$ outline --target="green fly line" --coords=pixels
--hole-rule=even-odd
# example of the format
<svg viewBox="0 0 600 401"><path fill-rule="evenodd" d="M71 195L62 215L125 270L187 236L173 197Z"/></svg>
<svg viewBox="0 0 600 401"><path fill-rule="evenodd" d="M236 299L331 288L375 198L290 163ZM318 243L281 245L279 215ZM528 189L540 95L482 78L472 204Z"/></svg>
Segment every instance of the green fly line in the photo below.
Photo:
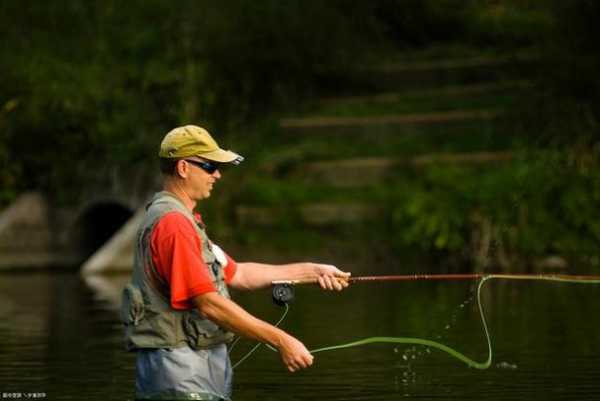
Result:
<svg viewBox="0 0 600 401"><path fill-rule="evenodd" d="M412 337L392 337L382 336L370 337L351 342L318 348L309 351L311 354L332 351L378 343L407 344L420 345L440 350L471 367L477 369L488 369L491 365L493 357L492 343L481 300L481 294L484 284L493 279L519 280L540 281L548 281L572 283L587 284L600 284L600 278L586 278L585 276L547 275L488 274L490 275L482 275L477 288L477 303L485 338L487 342L488 354L486 359L482 361L477 361L469 357L455 349L439 342L427 339ZM260 345L260 343L255 346L234 365L233 368L237 367L251 355ZM285 304L286 309L276 325L278 326L283 320L287 314L289 307ZM275 348L267 344L268 349L278 352Z"/></svg>
<svg viewBox="0 0 600 401"><path fill-rule="evenodd" d="M263 343L258 342L254 347L250 349L247 353L234 364L233 363L232 369L234 369L242 363L254 353ZM285 309L280 319L274 324L277 328L285 318L289 310L289 305L284 303ZM231 351L239 341L241 337L237 337L236 339L229 348L229 354ZM278 351L270 346L271 345L266 344L270 348L276 351Z"/></svg>

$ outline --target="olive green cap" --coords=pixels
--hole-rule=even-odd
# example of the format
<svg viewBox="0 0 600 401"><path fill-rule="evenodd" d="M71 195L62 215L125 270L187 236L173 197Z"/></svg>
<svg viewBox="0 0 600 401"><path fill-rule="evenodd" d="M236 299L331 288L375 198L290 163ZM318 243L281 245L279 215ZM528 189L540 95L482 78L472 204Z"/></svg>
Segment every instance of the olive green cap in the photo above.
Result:
<svg viewBox="0 0 600 401"><path fill-rule="evenodd" d="M177 127L166 134L160 146L159 157L164 158L182 158L196 156L212 161L223 163L232 163L237 165L245 159L242 156L229 150L222 150L206 129L193 125L185 125L187 126Z"/></svg>

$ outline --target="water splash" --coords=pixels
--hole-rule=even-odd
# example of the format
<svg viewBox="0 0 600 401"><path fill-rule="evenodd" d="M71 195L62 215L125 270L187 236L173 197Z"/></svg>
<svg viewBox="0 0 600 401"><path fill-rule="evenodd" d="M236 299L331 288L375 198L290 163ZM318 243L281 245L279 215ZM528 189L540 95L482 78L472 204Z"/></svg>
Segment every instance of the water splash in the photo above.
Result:
<svg viewBox="0 0 600 401"><path fill-rule="evenodd" d="M496 364L496 367L500 369L514 370L518 368L518 367L516 364L512 364L508 362L501 362Z"/></svg>

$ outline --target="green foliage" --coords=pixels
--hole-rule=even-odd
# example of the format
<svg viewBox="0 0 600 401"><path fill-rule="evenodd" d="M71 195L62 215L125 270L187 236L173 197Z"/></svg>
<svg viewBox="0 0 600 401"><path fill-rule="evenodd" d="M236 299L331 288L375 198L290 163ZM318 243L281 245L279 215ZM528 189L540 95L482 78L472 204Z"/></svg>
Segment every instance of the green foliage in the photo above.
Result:
<svg viewBox="0 0 600 401"><path fill-rule="evenodd" d="M339 191L258 177L253 180L238 176L244 187L219 204L219 210L241 200L260 205L353 199L385 203L392 215L390 236L398 246L459 253L468 248L475 254L487 238L507 255L596 254L600 240L599 212L600 178L597 173L600 82L596 76L600 63L596 48L598 3L589 1L387 0L374 2L249 0L168 2L163 0L101 1L63 0L22 4L8 1L0 4L0 31L4 45L0 58L0 186L0 205L8 203L21 191L38 187L48 192L76 191L91 181L110 181L108 171L153 163L158 141L173 126L192 122L206 125L242 144L242 150L267 163L293 163L322 158L382 156L408 157L426 152L492 150L514 146L514 138L520 137L533 154L494 168L428 167L419 174L400 173L393 185L361 191ZM479 127L414 128L405 135L357 136L355 142L333 137L296 140L284 150L272 125L256 131L246 127L270 119L276 110L295 109L303 100L339 83L369 62L388 60L400 49L457 43L485 47L486 56L501 49L541 45L544 62L535 95L522 99L498 140ZM499 99L461 100L417 96L392 103L326 110L326 115L368 115L466 107L486 107ZM249 159L250 167L260 164Z"/></svg>
<svg viewBox="0 0 600 401"><path fill-rule="evenodd" d="M165 64L159 72L154 61L144 65L143 58L151 59L160 52L155 43L160 43L161 28L137 30L149 20L159 18L160 10L151 7L117 6L115 2L83 4L75 1L30 4L25 7L12 7L5 3L3 16L8 36L7 44L0 67L4 77L9 76L0 100L14 99L19 105L5 118L6 142L10 150L7 163L18 167L21 173L18 178L20 187L36 187L50 191L62 190L96 177L99 166L126 166L149 158L153 154L160 136L175 120L175 114L164 103L164 94L176 87L177 81L174 71L165 76L162 72L171 70ZM28 27L27 33L19 30L24 26Z"/></svg>
<svg viewBox="0 0 600 401"><path fill-rule="evenodd" d="M262 115L275 105L297 106L299 100L314 93L319 77L335 71L335 75L343 75L361 63L362 55L373 43L371 20L362 16L368 9L365 2L351 3L340 1L323 2L316 0L283 2L276 0L253 2L245 0L229 0L225 6L209 7L206 11L205 25L201 34L207 39L203 48L207 63L207 73L215 87L216 97L211 109L220 121L234 120L239 121L256 120L257 115Z"/></svg>
<svg viewBox="0 0 600 401"><path fill-rule="evenodd" d="M600 54L597 50L597 39L600 34L597 16L600 11L600 3L586 0L560 1L552 0L548 8L552 23L539 40L542 57L538 75L537 87L533 95L519 106L520 113L515 114L513 129L528 140L528 146L560 149L565 147L594 148L600 138L600 82L597 78L597 72L600 68Z"/></svg>
<svg viewBox="0 0 600 401"><path fill-rule="evenodd" d="M455 168L440 168L434 167L427 170L421 178L404 183L400 196L392 210L392 217L394 225L394 231L398 234L394 237L400 246L418 246L424 250L446 250L457 251L465 245L467 235L466 231L468 220L468 205L465 201L470 191L464 189L456 188L457 183L465 184L464 178L465 172Z"/></svg>
<svg viewBox="0 0 600 401"><path fill-rule="evenodd" d="M335 188L294 180L288 177L284 180L258 178L246 179L233 203L274 208L287 217L270 228L278 232L284 228L289 235L295 230L299 233L305 231L294 212L304 205L321 202L360 202L381 207L387 217L369 221L369 236L378 235L393 243L399 251L414 250L455 255L468 260L475 260L479 254L492 264L518 263L549 255L560 255L576 259L598 255L600 247L600 210L597 206L600 199L600 169L575 164L566 152L548 151L530 151L518 154L512 162L478 167L441 164L421 168L417 170L399 170L395 176L378 185L354 188Z"/></svg>
<svg viewBox="0 0 600 401"><path fill-rule="evenodd" d="M395 207L393 217L397 243L401 247L419 247L424 250L436 250L459 254L470 248L470 258L479 250L472 248L484 225L489 224L491 247L499 248L514 258L542 256L553 254L575 257L597 255L600 248L600 210L597 206L600 192L600 175L597 169L583 170L569 162L564 153L553 152L527 154L512 163L495 168L475 171L471 169L431 167L422 178L405 183L402 190L404 194Z"/></svg>
<svg viewBox="0 0 600 401"><path fill-rule="evenodd" d="M4 78L0 96L0 104L16 103L19 107L2 115L5 155L3 162L13 167L14 190L36 187L48 190L69 187L106 173L96 170L98 165L124 167L149 162L162 135L173 126L190 122L198 122L216 129L220 133L233 132L241 140L250 134L241 127L251 120L258 121L278 107L293 107L323 86L359 68L367 58L379 60L383 49L441 41L447 42L461 38L477 15L494 14L501 26L509 11L498 12L486 1L386 1L378 2L266 1L230 0L223 3L184 1L174 4L161 0L120 2L63 0L22 5L5 1L0 8L0 24L5 46L0 57L0 72ZM509 9L520 15L540 11L540 7L519 7L517 2L509 2Z"/></svg>
<svg viewBox="0 0 600 401"><path fill-rule="evenodd" d="M346 203L356 201L364 201L379 202L387 198L387 192L383 189L375 186L367 191L363 188L335 189L323 184L308 184L297 179L287 178L285 180L264 178L254 174L246 179L237 196L237 202L247 205L293 207L318 202Z"/></svg>
<svg viewBox="0 0 600 401"><path fill-rule="evenodd" d="M438 40L452 40L463 36L465 32L467 15L474 1L454 0L445 0L441 1L431 0L426 1L420 0L385 0L377 2L373 5L376 14L382 22L382 27L385 31L399 42L411 46L418 46Z"/></svg>
<svg viewBox="0 0 600 401"><path fill-rule="evenodd" d="M528 1L450 0L385 0L376 2L373 7L382 24L381 29L399 43L409 47L418 47L428 43L455 41L497 47L514 47L534 44L547 30L551 22L548 1Z"/></svg>
<svg viewBox="0 0 600 401"><path fill-rule="evenodd" d="M469 11L469 17L466 23L467 36L474 43L511 48L522 46L530 46L539 42L548 32L553 22L548 1L489 1L476 1Z"/></svg>
<svg viewBox="0 0 600 401"><path fill-rule="evenodd" d="M315 75L324 70L339 70L357 60L361 42L352 18L361 14L361 6L343 6L341 1L325 5L318 1L296 2L232 0L224 3L185 1L174 4L160 0L127 2L63 0L22 5L5 1L0 8L0 22L4 46L0 61L3 86L0 92L0 105L15 103L18 107L0 116L3 131L2 164L13 167L10 179L3 177L3 184L12 186L13 190L36 187L53 193L109 174L97 166L109 166L114 169L151 162L160 138L171 128L182 123L196 122L226 132L248 120L261 118L272 106L298 99L313 88Z"/></svg>

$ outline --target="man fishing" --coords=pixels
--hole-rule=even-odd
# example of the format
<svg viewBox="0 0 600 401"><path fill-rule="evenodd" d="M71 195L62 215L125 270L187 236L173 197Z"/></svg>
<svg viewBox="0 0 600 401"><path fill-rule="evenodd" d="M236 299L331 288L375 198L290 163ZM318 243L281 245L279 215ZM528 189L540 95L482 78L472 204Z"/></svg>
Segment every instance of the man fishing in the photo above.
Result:
<svg viewBox="0 0 600 401"><path fill-rule="evenodd" d="M164 137L159 150L160 167L163 178L163 190L155 195L146 208L146 214L137 233L133 277L123 292L123 316L127 348L136 352L136 399L203 400L219 400L231 398L232 370L226 345L235 334L269 344L278 350L284 366L292 373L313 364L313 357L302 342L280 329L251 315L229 298L228 287L249 290L264 287L277 280L316 280L323 289L339 291L347 287L350 274L342 271L331 265L311 263L295 263L283 265L269 265L261 263L237 263L208 238L204 224L199 214L194 212L198 202L210 197L214 185L222 177L218 167L226 163L237 165L244 159L234 152L221 149L206 130L197 126L189 125L173 129Z"/></svg>

